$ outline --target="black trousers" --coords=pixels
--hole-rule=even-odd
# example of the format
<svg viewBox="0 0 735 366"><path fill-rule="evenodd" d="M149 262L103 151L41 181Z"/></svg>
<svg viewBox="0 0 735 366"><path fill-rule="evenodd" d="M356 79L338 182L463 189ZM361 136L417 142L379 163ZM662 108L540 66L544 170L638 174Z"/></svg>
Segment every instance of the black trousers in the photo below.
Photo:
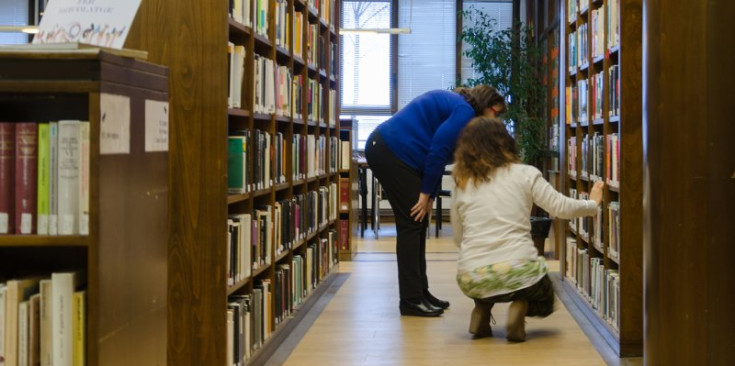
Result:
<svg viewBox="0 0 735 366"><path fill-rule="evenodd" d="M423 296L423 291L428 288L428 281L426 273L426 262L425 258L427 229L430 215L426 216L422 222L416 222L410 215L411 208L417 203L421 189L421 174L397 158L384 142L378 131L374 131L367 140L365 150L366 159L370 168L386 193L395 217L397 232L397 241L396 246L400 299L413 299Z"/></svg>

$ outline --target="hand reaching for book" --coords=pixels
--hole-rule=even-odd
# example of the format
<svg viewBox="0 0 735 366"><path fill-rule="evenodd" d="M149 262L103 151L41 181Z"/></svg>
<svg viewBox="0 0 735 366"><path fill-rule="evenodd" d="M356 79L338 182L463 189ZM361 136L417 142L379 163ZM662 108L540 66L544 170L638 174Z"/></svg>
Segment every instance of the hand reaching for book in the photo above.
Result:
<svg viewBox="0 0 735 366"><path fill-rule="evenodd" d="M599 206L602 200L602 189L604 188L604 184L602 181L599 181L595 182L590 193L589 198L589 199L595 201Z"/></svg>

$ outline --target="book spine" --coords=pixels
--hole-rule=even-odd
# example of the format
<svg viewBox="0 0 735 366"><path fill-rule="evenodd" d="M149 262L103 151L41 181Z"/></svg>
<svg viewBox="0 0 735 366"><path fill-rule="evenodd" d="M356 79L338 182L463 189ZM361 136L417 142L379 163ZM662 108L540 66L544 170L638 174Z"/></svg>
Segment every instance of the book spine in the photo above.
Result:
<svg viewBox="0 0 735 366"><path fill-rule="evenodd" d="M48 145L48 160L49 170L48 201L49 205L48 230L49 235L57 235L58 231L58 148L58 122L49 122Z"/></svg>
<svg viewBox="0 0 735 366"><path fill-rule="evenodd" d="M79 191L78 195L79 199L78 216L79 223L78 232L82 235L87 235L89 232L89 208L90 176L90 126L88 122L81 122L79 125L79 139L80 143L79 156L79 167L80 171L79 178Z"/></svg>
<svg viewBox="0 0 735 366"><path fill-rule="evenodd" d="M37 184L37 233L40 235L46 235L50 232L48 230L49 216L49 185L50 181L49 177L50 173L49 156L49 124L43 123L38 125L38 164L37 171L38 175Z"/></svg>
<svg viewBox="0 0 735 366"><path fill-rule="evenodd" d="M86 336L85 331L86 307L85 303L86 293L85 291L78 291L73 294L73 319L72 323L73 335L73 366L85 366L85 338Z"/></svg>
<svg viewBox="0 0 735 366"><path fill-rule="evenodd" d="M13 189L14 185L14 176L13 172L14 168L15 142L15 124L7 122L0 122L0 234L12 234L14 230L14 193Z"/></svg>
<svg viewBox="0 0 735 366"><path fill-rule="evenodd" d="M52 283L50 279L40 280L40 292L41 296L40 303L40 355L41 366L53 366L52 339Z"/></svg>
<svg viewBox="0 0 735 366"><path fill-rule="evenodd" d="M36 202L38 157L38 128L36 123L30 122L16 123L15 166L15 232L18 234L33 234L35 231Z"/></svg>
<svg viewBox="0 0 735 366"><path fill-rule="evenodd" d="M58 185L58 235L72 235L78 233L78 215L80 167L80 154L79 121L60 121L58 127L58 169L57 173Z"/></svg>

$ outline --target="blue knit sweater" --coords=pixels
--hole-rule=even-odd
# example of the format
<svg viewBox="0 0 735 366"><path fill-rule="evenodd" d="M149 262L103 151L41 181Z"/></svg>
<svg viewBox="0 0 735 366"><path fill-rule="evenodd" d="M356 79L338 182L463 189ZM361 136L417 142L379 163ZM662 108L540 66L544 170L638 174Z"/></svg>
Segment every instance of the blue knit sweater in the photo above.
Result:
<svg viewBox="0 0 735 366"><path fill-rule="evenodd" d="M446 165L452 162L457 139L460 132L475 115L473 108L460 94L446 90L433 90L425 93L417 97L377 128L382 138L397 158L419 171L422 176L421 192L429 194L434 197L440 186L443 173Z"/></svg>

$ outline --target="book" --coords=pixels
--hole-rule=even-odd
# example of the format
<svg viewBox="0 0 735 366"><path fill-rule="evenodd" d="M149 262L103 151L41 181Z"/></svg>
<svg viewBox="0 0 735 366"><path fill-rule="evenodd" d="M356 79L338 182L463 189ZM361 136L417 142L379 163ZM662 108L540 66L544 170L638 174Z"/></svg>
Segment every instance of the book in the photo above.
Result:
<svg viewBox="0 0 735 366"><path fill-rule="evenodd" d="M51 303L52 331L52 354L53 366L72 366L74 358L74 335L73 331L74 301L74 293L83 281L81 273L75 272L57 272L52 274L52 299Z"/></svg>
<svg viewBox="0 0 735 366"><path fill-rule="evenodd" d="M81 235L88 235L89 231L89 195L90 189L89 185L90 179L90 124L82 121L79 125L79 135L80 147L79 151L80 171L80 176L78 184L79 193L78 194L78 219L79 223L78 232Z"/></svg>
<svg viewBox="0 0 735 366"><path fill-rule="evenodd" d="M13 175L15 160L15 124L8 122L0 122L0 234L12 234L14 230L14 173Z"/></svg>
<svg viewBox="0 0 735 366"><path fill-rule="evenodd" d="M29 366L28 361L28 322L29 324L28 315L28 301L22 301L18 306L18 355L17 366Z"/></svg>
<svg viewBox="0 0 735 366"><path fill-rule="evenodd" d="M5 343L6 313L5 309L6 299L6 287L4 283L0 283L0 365L5 365Z"/></svg>
<svg viewBox="0 0 735 366"><path fill-rule="evenodd" d="M85 366L86 353L85 341L86 335L85 329L86 319L86 291L76 291L73 295L73 306L72 310L73 318L72 322L73 342L73 366Z"/></svg>
<svg viewBox="0 0 735 366"><path fill-rule="evenodd" d="M57 235L58 231L58 147L58 122L49 122L48 140L49 173L48 198L49 206L48 231L49 235Z"/></svg>
<svg viewBox="0 0 735 366"><path fill-rule="evenodd" d="M49 210L50 206L49 199L49 177L50 173L49 154L49 123L40 123L38 126L38 141L37 194L37 234L46 236L49 232L48 222L49 224Z"/></svg>
<svg viewBox="0 0 735 366"><path fill-rule="evenodd" d="M31 122L22 122L16 123L15 142L15 234L31 234L35 233L35 226L37 187L38 147L38 130L37 123Z"/></svg>
<svg viewBox="0 0 735 366"><path fill-rule="evenodd" d="M72 235L78 233L79 223L78 211L79 209L79 185L81 171L80 166L80 121L71 121L67 120L58 122L57 188L58 232L59 235Z"/></svg>
<svg viewBox="0 0 735 366"><path fill-rule="evenodd" d="M40 300L41 296L39 292L30 297L29 301L28 316L28 362L29 366L40 366Z"/></svg>
<svg viewBox="0 0 735 366"><path fill-rule="evenodd" d="M39 321L40 329L39 333L40 363L41 366L53 366L52 341L52 283L51 279L44 279L39 282L40 304L40 317Z"/></svg>

